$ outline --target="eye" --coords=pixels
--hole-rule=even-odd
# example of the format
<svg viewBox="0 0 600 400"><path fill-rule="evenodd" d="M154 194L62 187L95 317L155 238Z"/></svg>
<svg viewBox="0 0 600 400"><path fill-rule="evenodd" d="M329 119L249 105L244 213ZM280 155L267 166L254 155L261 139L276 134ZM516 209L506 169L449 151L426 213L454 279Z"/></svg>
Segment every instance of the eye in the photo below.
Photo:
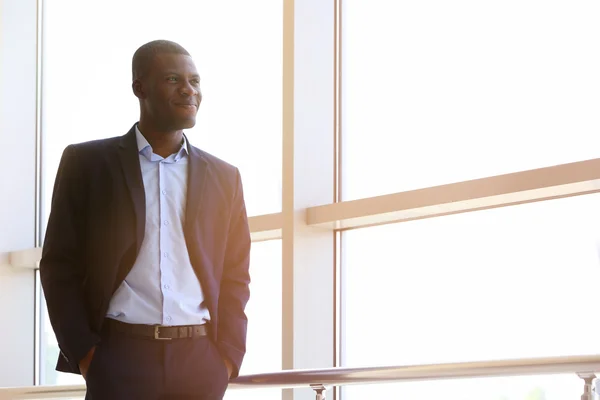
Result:
<svg viewBox="0 0 600 400"><path fill-rule="evenodd" d="M199 85L200 84L200 80L198 79L193 79L192 82L193 83L196 85Z"/></svg>
<svg viewBox="0 0 600 400"><path fill-rule="evenodd" d="M176 82L177 80L177 78L173 76L169 77L167 77L167 81L172 82Z"/></svg>

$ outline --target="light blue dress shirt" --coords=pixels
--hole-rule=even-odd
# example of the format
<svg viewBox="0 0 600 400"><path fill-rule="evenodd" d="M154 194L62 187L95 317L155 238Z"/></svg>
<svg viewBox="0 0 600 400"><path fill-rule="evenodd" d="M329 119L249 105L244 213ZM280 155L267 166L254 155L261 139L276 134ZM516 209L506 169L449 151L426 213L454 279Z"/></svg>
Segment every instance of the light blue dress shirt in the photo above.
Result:
<svg viewBox="0 0 600 400"><path fill-rule="evenodd" d="M146 217L144 238L137 258L130 272L115 293L108 308L107 317L131 324L165 325L169 326L203 324L210 320L209 312L204 303L204 295L199 281L193 269L190 261L183 230L185 216L188 172L188 145L185 139L179 151L165 158L153 153L152 147L135 125L140 164L145 192Z"/></svg>

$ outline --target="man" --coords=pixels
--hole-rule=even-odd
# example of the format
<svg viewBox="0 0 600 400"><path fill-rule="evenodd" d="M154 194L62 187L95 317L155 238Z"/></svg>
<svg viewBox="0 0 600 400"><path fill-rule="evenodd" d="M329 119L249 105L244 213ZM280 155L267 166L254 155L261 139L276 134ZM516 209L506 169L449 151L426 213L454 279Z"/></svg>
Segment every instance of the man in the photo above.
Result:
<svg viewBox="0 0 600 400"><path fill-rule="evenodd" d="M56 369L79 374L86 378L87 399L99 400L140 399L222 399L230 378L237 376L245 353L247 319L244 310L249 297L249 263L250 237L239 172L236 168L192 146L181 130L193 127L201 100L200 79L192 58L185 49L176 43L161 40L148 43L138 49L133 58L133 91L140 103L140 119L125 136L68 146L64 151L55 182L52 205L40 266L40 272L50 318L61 352Z"/></svg>

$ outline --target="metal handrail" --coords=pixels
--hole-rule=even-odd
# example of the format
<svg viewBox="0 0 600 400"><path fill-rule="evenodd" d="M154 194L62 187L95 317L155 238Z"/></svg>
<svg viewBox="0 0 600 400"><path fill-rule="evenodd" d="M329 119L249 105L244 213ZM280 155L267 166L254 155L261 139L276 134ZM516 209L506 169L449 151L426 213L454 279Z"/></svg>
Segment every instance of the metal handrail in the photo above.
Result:
<svg viewBox="0 0 600 400"><path fill-rule="evenodd" d="M583 399L587 400L586 393L591 397L591 385L594 378L594 372L600 371L600 355L503 360L420 365L358 368L339 368L295 370L241 376L231 381L228 389L283 388L311 387L318 392L324 388L334 386L431 380L489 377L558 374L572 373L579 375L585 382ZM31 399L77 397L83 397L85 393L85 385L70 385L68 386L43 386L12 388L0 388L0 400L11 399ZM325 397L321 393L319 399Z"/></svg>

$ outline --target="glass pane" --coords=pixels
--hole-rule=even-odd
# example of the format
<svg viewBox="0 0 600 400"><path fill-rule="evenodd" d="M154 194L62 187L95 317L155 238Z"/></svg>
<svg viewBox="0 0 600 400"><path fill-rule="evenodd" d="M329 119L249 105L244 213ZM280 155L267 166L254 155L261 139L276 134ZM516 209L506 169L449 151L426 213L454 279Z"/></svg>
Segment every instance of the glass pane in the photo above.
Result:
<svg viewBox="0 0 600 400"><path fill-rule="evenodd" d="M592 317L598 305L597 294L600 277L599 259L600 245L600 194L589 195L349 231L343 233L343 255L346 302L344 306L345 332L344 356L346 366L399 365L593 354L600 354L600 343L597 338L600 320ZM544 389L548 399L579 398L581 393L574 391L564 396L561 388L582 388L567 379L531 377L520 381L519 396L504 390L491 391L485 386L502 387L504 381L472 383L481 399L520 399L538 386ZM386 385L396 399L399 393L411 394L408 398L419 399L430 391L420 386ZM358 399L362 389L347 388L350 399ZM447 398L464 400L463 389ZM469 384L464 382L458 387L471 390Z"/></svg>
<svg viewBox="0 0 600 400"><path fill-rule="evenodd" d="M349 200L600 157L600 119L597 111L600 107L600 52L590 50L600 46L600 3L592 0L571 1L511 0L496 2L469 0L446 1L442 0L408 1L370 0L343 0L343 72L342 76L343 132L343 199Z"/></svg>
<svg viewBox="0 0 600 400"><path fill-rule="evenodd" d="M282 364L282 268L281 239L272 241L258 242L252 244L251 261L250 269L252 282L250 287L251 295L247 308L249 323L247 345L247 353L240 374L244 375L280 371ZM281 389L256 389L254 390L231 390L226 395L225 400L274 400L281 399Z"/></svg>
<svg viewBox="0 0 600 400"><path fill-rule="evenodd" d="M367 385L363 386L348 386L344 388L343 396L344 400L367 399L394 399L429 400L440 398L448 400L579 400L583 392L583 381L575 375L553 375L549 376L510 377L496 378L454 380L448 381L411 382L399 384Z"/></svg>
<svg viewBox="0 0 600 400"><path fill-rule="evenodd" d="M251 254L251 298L247 306L247 313L249 321L247 344L247 353L240 374L244 375L256 373L280 371L282 354L282 329L281 240L270 241L253 243ZM59 352L55 336L50 325L45 304L42 308L42 317L43 321L42 332L41 358L42 368L41 385L64 384L84 384L83 380L79 375L59 373L54 370L57 357ZM245 399L276 400L281 398L281 389L257 389L255 390L230 390L226 396L227 400Z"/></svg>
<svg viewBox="0 0 600 400"><path fill-rule="evenodd" d="M62 151L68 144L125 134L139 118L139 103L131 90L131 60L134 52L141 44L160 38L173 40L184 46L193 56L202 79L203 100L199 113L196 127L186 132L192 144L239 167L244 181L246 200L249 214L254 215L280 211L281 183L282 2L278 0L246 1L172 0L168 2L153 0L110 0L99 2L84 2L77 0L64 0L45 3L43 67L43 216L47 218L54 179ZM174 11L173 17L164 17Z"/></svg>

